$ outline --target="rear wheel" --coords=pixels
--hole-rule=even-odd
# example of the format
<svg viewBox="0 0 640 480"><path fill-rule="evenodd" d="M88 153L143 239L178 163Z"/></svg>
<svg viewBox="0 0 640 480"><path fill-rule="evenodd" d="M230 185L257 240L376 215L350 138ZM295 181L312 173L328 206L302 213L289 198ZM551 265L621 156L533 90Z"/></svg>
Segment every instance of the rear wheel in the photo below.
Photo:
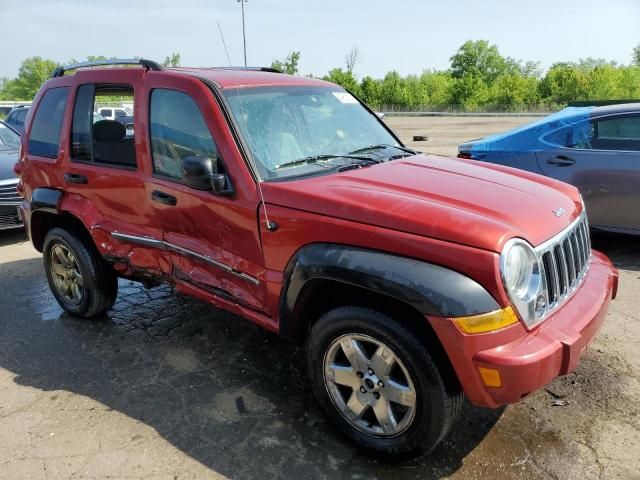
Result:
<svg viewBox="0 0 640 480"><path fill-rule="evenodd" d="M94 317L107 311L115 302L117 294L117 276L111 267L100 256L95 250L66 230L59 228L54 228L48 232L45 238L43 248L43 260L49 284L53 294L62 308L72 315L84 318Z"/></svg>
<svg viewBox="0 0 640 480"><path fill-rule="evenodd" d="M382 313L360 307L341 307L326 313L312 328L306 348L308 370L316 398L332 423L358 445L369 453L394 457L407 457L433 449L448 433L462 405L463 396L456 384L449 379L417 337L402 325Z"/></svg>

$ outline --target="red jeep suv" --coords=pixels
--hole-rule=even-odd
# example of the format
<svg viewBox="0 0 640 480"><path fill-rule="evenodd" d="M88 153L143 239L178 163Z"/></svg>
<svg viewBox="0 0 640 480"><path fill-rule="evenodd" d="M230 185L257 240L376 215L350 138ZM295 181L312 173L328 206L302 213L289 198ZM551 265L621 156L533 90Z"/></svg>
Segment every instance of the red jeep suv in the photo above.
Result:
<svg viewBox="0 0 640 480"><path fill-rule="evenodd" d="M420 154L403 146L397 136L365 105L341 87L312 78L295 77L260 68L163 68L148 60L121 60L61 67L41 88L28 114L18 164L23 216L34 247L42 252L50 288L64 310L83 319L101 315L115 303L119 276L146 284L169 283L179 292L197 297L304 344L308 373L316 398L330 420L357 445L372 453L405 456L432 449L450 430L466 396L475 405L495 407L513 402L573 369L602 324L617 287L617 271L605 256L591 250L584 204L576 188L545 177L500 166ZM95 114L101 106L133 110L133 125L126 126Z"/></svg>

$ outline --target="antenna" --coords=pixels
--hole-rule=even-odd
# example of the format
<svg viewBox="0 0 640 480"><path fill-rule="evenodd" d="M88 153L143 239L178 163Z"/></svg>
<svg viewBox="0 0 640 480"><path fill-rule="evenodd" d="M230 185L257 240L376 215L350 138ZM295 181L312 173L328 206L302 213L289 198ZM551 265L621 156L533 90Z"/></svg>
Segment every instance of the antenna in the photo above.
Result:
<svg viewBox="0 0 640 480"><path fill-rule="evenodd" d="M221 38L223 45L227 58L229 66L231 67L232 65L229 54L226 44L221 28L219 21L217 21L217 24Z"/></svg>
<svg viewBox="0 0 640 480"><path fill-rule="evenodd" d="M278 226L276 222L271 222L268 217L267 208L262 189L257 166L251 154L249 154L248 158L256 174L257 184L257 188L264 211L265 223L267 230L272 232L277 230ZM246 122L246 115L244 109L242 100L238 88L235 87L236 96L237 96L241 112L241 120L244 124L246 132L247 129ZM222 42L225 50L230 68L232 65L229 54L219 21L217 23Z"/></svg>

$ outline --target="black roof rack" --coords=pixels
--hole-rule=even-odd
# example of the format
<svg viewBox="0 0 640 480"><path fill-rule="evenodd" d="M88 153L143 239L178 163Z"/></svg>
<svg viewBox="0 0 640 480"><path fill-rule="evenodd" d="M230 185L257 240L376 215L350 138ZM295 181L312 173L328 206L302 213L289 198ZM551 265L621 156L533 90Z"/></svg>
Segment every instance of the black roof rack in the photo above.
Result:
<svg viewBox="0 0 640 480"><path fill-rule="evenodd" d="M63 76L68 71L83 68L114 65L139 65L144 67L149 70L159 71L163 70L163 67L155 61L144 59L110 59L106 60L102 60L83 62L59 67L55 69L50 78L55 78Z"/></svg>
<svg viewBox="0 0 640 480"><path fill-rule="evenodd" d="M226 66L224 67L209 67L210 69L223 70L239 70L254 71L258 71L274 73L284 73L280 70L272 67L268 67L236 66Z"/></svg>

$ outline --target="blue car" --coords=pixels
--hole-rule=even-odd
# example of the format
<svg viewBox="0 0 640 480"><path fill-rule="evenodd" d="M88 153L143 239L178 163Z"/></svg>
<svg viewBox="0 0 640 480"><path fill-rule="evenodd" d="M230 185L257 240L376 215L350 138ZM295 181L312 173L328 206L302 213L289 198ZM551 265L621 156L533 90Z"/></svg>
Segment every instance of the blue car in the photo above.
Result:
<svg viewBox="0 0 640 480"><path fill-rule="evenodd" d="M623 233L640 234L640 103L632 103L597 107L569 107L535 122L504 133L464 143L459 146L459 157L504 165L537 173L566 182L578 187L586 204L589 221L593 228Z"/></svg>

